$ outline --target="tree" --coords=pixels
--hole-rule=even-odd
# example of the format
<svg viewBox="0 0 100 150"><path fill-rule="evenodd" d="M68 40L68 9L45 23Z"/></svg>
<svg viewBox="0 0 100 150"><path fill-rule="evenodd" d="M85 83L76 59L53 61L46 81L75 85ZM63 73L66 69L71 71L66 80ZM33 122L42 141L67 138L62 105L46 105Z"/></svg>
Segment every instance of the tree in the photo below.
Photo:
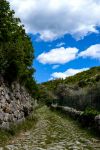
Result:
<svg viewBox="0 0 100 150"><path fill-rule="evenodd" d="M18 81L26 86L30 89L31 88L32 90L32 84L36 82L34 81L33 77L34 69L32 66L34 57L34 50L31 41L29 37L25 32L24 27L21 23L20 19L14 17L14 11L12 10L10 10L10 6L8 2L6 0L2 0L0 3L0 73L5 79L11 83L15 80L19 80ZM30 88L29 85L30 82L31 84L30 83Z"/></svg>

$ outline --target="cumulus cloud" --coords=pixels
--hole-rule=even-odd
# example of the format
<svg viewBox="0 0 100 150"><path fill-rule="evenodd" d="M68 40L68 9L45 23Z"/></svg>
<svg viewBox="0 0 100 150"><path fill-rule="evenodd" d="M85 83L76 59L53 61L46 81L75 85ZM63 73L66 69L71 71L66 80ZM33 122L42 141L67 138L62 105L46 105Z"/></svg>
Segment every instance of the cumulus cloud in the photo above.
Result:
<svg viewBox="0 0 100 150"><path fill-rule="evenodd" d="M64 72L53 72L55 73L51 74L51 78L50 79L62 78L65 79L67 77L72 76L80 72L88 70L90 68L83 68L81 69L69 69Z"/></svg>
<svg viewBox="0 0 100 150"><path fill-rule="evenodd" d="M66 48L63 47L59 48L53 49L48 52L44 52L37 57L37 59L40 63L45 64L64 64L75 59L76 58L78 53L78 49L76 48Z"/></svg>
<svg viewBox="0 0 100 150"><path fill-rule="evenodd" d="M94 59L100 59L100 44L95 44L97 45L93 45L89 47L89 48L84 51L82 51L79 55L79 57L84 57L82 58L89 57L90 57Z"/></svg>
<svg viewBox="0 0 100 150"><path fill-rule="evenodd" d="M60 64L65 64L80 57L81 58L86 58L88 57L94 59L99 59L100 61L100 44L95 44L97 45L93 45L89 47L85 50L81 52L78 52L80 51L76 48L65 48L63 47L52 49L48 52L44 52L37 57L37 59L40 63L45 64L56 64L51 68L55 69L58 68Z"/></svg>
<svg viewBox="0 0 100 150"><path fill-rule="evenodd" d="M34 34L38 33L40 34L40 38L46 41L49 40L53 40L62 36L68 33L75 37L76 38L81 38L87 35L88 33L93 32L98 33L96 26L100 26L100 1L98 0L51 0L9 0L10 3L12 8L15 10L17 16L21 18L23 24L25 25L26 31Z"/></svg>

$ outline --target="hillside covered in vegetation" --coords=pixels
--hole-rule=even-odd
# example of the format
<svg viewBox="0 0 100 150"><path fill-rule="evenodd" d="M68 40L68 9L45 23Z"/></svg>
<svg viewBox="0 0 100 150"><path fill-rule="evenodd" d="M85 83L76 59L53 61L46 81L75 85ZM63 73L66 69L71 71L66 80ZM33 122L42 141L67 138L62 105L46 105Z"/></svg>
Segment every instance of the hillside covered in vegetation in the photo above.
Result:
<svg viewBox="0 0 100 150"><path fill-rule="evenodd" d="M82 72L70 77L68 77L65 79L58 79L46 82L40 85L40 89L41 97L40 96L41 101L45 101L48 105L52 103L60 105L67 106L75 108L79 110L85 110L89 108L90 109L95 109L99 111L100 111L100 67L94 67L86 71Z"/></svg>

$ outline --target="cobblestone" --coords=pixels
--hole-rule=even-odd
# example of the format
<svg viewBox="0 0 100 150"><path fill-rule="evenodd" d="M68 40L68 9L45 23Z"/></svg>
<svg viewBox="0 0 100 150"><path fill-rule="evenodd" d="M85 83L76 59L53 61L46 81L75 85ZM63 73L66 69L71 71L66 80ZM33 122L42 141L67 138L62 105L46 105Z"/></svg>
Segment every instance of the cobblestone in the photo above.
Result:
<svg viewBox="0 0 100 150"><path fill-rule="evenodd" d="M38 120L36 127L25 133L21 133L18 137L15 137L11 142L10 140L9 145L6 145L4 149L1 148L0 150L5 150L6 147L6 150L99 150L100 148L100 140L91 136L84 130L80 128L79 127L75 122L66 118L61 117L61 116L54 112L52 112L46 107L44 107L37 110Z"/></svg>

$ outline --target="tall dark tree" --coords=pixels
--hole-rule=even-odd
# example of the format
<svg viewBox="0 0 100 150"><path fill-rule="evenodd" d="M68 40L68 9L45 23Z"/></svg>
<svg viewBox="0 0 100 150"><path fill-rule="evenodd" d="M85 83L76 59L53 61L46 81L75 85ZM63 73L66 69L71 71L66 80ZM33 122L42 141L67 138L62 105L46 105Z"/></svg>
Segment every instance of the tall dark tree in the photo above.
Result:
<svg viewBox="0 0 100 150"><path fill-rule="evenodd" d="M24 27L21 23L20 19L14 17L14 11L9 9L11 8L10 7L9 2L8 2L5 0L1 0L0 3L0 74L11 83L12 81L17 80L24 84L24 85L33 86L34 82L35 84L33 77L34 69L32 66L33 61L34 57L34 50L31 41L29 37L25 32ZM30 81L30 85L29 83ZM33 85L32 83L33 81Z"/></svg>

